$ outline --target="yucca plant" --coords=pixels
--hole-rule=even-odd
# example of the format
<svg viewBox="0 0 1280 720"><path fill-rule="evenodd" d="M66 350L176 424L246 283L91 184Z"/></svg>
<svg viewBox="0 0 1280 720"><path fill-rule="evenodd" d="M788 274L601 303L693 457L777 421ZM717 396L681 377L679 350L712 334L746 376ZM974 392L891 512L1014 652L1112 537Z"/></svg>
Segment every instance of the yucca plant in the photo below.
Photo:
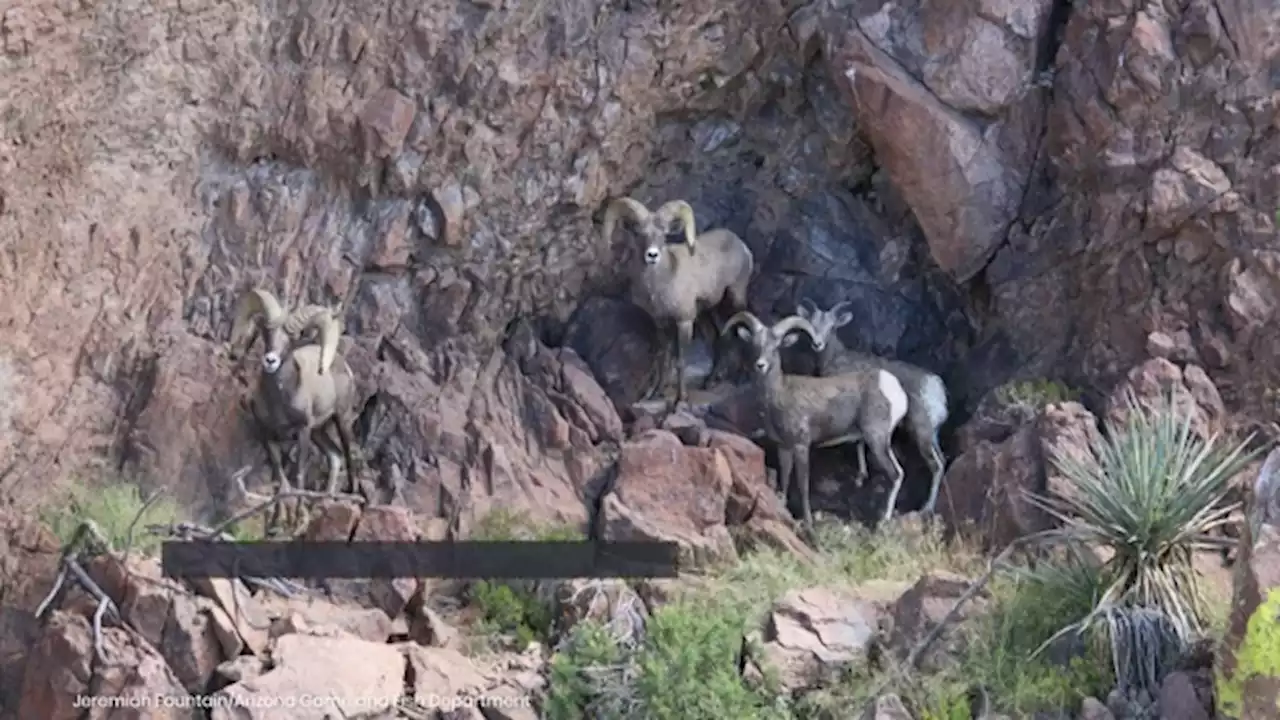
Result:
<svg viewBox="0 0 1280 720"><path fill-rule="evenodd" d="M1164 657L1168 645L1184 646L1203 632L1208 611L1193 562L1196 551L1220 547L1222 540L1213 533L1227 523L1236 506L1226 502L1230 482L1258 453L1246 450L1250 439L1229 445L1216 435L1204 439L1193 427L1191 416L1178 411L1170 394L1150 408L1142 406L1131 391L1126 395L1127 417L1120 423L1107 423L1103 438L1092 447L1096 460L1057 453L1051 460L1072 485L1067 493L1053 497L1031 494L1028 499L1062 524L1052 538L1087 547L1107 547L1113 554L1099 569L1103 589L1091 614L1066 630L1105 629L1115 654L1121 646ZM1154 645L1144 640L1135 644L1115 636L1120 629L1138 627L1135 637L1170 636ZM1145 674L1121 670L1132 663L1114 656L1118 676L1140 676Z"/></svg>

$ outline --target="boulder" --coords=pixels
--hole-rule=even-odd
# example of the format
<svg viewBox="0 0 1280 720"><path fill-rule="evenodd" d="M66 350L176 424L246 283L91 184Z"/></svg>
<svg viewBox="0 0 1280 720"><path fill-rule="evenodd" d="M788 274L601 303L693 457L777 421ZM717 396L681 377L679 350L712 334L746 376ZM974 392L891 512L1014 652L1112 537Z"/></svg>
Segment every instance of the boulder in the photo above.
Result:
<svg viewBox="0 0 1280 720"><path fill-rule="evenodd" d="M775 604L765 624L763 638L763 658L777 673L782 686L792 691L815 687L838 677L841 673L864 663L881 630L882 615L874 605L845 590L825 587L812 587L790 592Z"/></svg>
<svg viewBox="0 0 1280 720"><path fill-rule="evenodd" d="M601 536L608 540L674 541L680 545L681 565L687 567L705 566L737 558L736 552L725 523L727 499L733 483L732 470L723 453L716 449L686 447L672 433L656 430L623 445L620 453L614 486L601 502L600 521Z"/></svg>
<svg viewBox="0 0 1280 720"><path fill-rule="evenodd" d="M223 700L216 703L211 715L212 720L264 720L268 718L288 718L324 720L336 713L349 718L376 718L395 706L403 692L406 674L406 656L393 646L346 636L331 637L291 634L277 639L272 650L272 667L261 675L246 678L219 691Z"/></svg>
<svg viewBox="0 0 1280 720"><path fill-rule="evenodd" d="M51 720L77 720L87 716L77 701L90 696L103 706L89 711L90 718L122 718L126 720L196 720L202 716L199 709L182 703L190 692L169 667L162 656L137 634L113 626L103 628L102 648L109 664L95 663L93 629L87 617L55 610L39 640L31 649L21 691L17 698L17 716L24 718L39 718Z"/></svg>
<svg viewBox="0 0 1280 720"><path fill-rule="evenodd" d="M1072 485L1052 460L1057 455L1088 462L1093 460L1093 444L1100 438L1096 418L1078 402L1068 402L1035 408L1004 407L993 395L983 401L978 413L960 432L961 451L946 471L938 503L939 512L950 528L977 535L988 547L999 550L1018 537L1049 528L1051 517L1028 501L1028 492L1043 495L1069 493Z"/></svg>

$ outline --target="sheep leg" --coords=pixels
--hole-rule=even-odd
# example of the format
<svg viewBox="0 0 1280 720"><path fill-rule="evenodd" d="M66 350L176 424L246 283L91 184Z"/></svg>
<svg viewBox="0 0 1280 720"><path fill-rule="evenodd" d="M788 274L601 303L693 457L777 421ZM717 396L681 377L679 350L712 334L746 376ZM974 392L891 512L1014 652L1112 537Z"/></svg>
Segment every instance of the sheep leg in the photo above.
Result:
<svg viewBox="0 0 1280 720"><path fill-rule="evenodd" d="M891 443L892 431L885 432L867 433L866 442L879 469L891 478L891 488L883 518L886 523L892 519L896 506L897 499L905 477L903 469L893 452Z"/></svg>
<svg viewBox="0 0 1280 720"><path fill-rule="evenodd" d="M681 321L677 323L675 360L677 365L677 395L674 409L678 410L686 403L687 395L685 365L685 352L692 342L694 325L694 321Z"/></svg>
<svg viewBox="0 0 1280 720"><path fill-rule="evenodd" d="M793 456L791 450L778 447L778 463L779 467L778 471L779 489L784 505L787 503L793 467Z"/></svg>
<svg viewBox="0 0 1280 720"><path fill-rule="evenodd" d="M287 475L284 470L280 446L274 442L265 442L264 446L267 452L269 464L271 468L274 483L277 488L277 494L289 491L289 483ZM282 506L284 501L277 501L272 507L267 520L266 528L271 529L277 528L284 510Z"/></svg>
<svg viewBox="0 0 1280 720"><path fill-rule="evenodd" d="M929 498L922 509L923 513L929 515L934 514L945 467L945 461L938 440L936 431L931 428L923 432L916 433L917 445L921 454L924 458L931 474L931 486Z"/></svg>
<svg viewBox="0 0 1280 720"><path fill-rule="evenodd" d="M346 463L350 494L356 494L359 489L358 476L360 470L357 466L355 457L352 451L353 441L349 424L345 416L335 414L331 421L336 426L343 457Z"/></svg>
<svg viewBox="0 0 1280 720"><path fill-rule="evenodd" d="M659 323L660 336L658 359L658 366L656 376L652 390L647 395L647 399L655 399L664 397L667 380L670 373L670 362L671 348L673 329L663 323Z"/></svg>
<svg viewBox="0 0 1280 720"><path fill-rule="evenodd" d="M801 497L803 520L805 527L812 532L813 520L810 498L810 452L808 444L798 446L794 449L795 469Z"/></svg>
<svg viewBox="0 0 1280 720"><path fill-rule="evenodd" d="M311 432L304 430L298 434L297 466L295 469L295 485L299 488L306 488L305 481L307 471L307 465L312 443ZM296 521L300 503L300 499L298 499L298 503L294 505L295 515L294 520Z"/></svg>
<svg viewBox="0 0 1280 720"><path fill-rule="evenodd" d="M332 497L337 494L338 479L342 468L343 457L338 443L333 440L328 431L332 421L326 421L322 426L312 433L312 439L325 455L328 462L328 470L326 491Z"/></svg>

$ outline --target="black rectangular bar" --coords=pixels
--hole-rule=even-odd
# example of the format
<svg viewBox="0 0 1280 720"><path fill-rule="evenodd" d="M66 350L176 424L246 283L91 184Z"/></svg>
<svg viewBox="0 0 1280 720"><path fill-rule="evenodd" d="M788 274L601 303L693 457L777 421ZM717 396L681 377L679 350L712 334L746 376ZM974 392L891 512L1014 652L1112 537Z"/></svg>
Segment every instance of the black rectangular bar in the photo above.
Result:
<svg viewBox="0 0 1280 720"><path fill-rule="evenodd" d="M254 576L308 579L333 578L553 579L558 578L676 577L678 546L672 542L517 541L405 542L315 542L305 541L271 542L166 541L161 545L162 573L171 578Z"/></svg>

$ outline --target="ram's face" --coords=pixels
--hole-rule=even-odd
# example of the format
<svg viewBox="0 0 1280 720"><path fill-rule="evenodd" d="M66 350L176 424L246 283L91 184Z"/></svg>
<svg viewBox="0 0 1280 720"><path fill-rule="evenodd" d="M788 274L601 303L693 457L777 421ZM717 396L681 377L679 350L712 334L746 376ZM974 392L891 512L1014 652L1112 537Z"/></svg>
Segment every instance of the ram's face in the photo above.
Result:
<svg viewBox="0 0 1280 720"><path fill-rule="evenodd" d="M808 320L814 329L813 347L818 351L824 350L830 339L838 329L852 321L852 313L846 309L847 304L841 303L828 310L819 310L802 304L797 310L797 315Z"/></svg>
<svg viewBox="0 0 1280 720"><path fill-rule="evenodd" d="M808 319L813 326L816 332L816 336L813 343L815 349L819 351L824 349L829 338L836 328L836 318L831 312L819 311L808 315Z"/></svg>
<svg viewBox="0 0 1280 720"><path fill-rule="evenodd" d="M268 374L275 374L283 366L283 359L289 348L289 338L283 328L276 328L264 327L263 332L264 346L264 352L262 360L262 370Z"/></svg>
<svg viewBox="0 0 1280 720"><path fill-rule="evenodd" d="M667 239L670 231L670 219L654 214L639 225L639 233L643 239L643 246L642 257L646 268L656 268L662 264L666 256Z"/></svg>
<svg viewBox="0 0 1280 720"><path fill-rule="evenodd" d="M756 333L744 325L739 325L736 330L739 336L750 348L749 354L752 359L752 366L755 372L760 375L766 375L780 364L780 356L781 348L786 347L794 343L796 333L793 332L781 337L768 328Z"/></svg>

